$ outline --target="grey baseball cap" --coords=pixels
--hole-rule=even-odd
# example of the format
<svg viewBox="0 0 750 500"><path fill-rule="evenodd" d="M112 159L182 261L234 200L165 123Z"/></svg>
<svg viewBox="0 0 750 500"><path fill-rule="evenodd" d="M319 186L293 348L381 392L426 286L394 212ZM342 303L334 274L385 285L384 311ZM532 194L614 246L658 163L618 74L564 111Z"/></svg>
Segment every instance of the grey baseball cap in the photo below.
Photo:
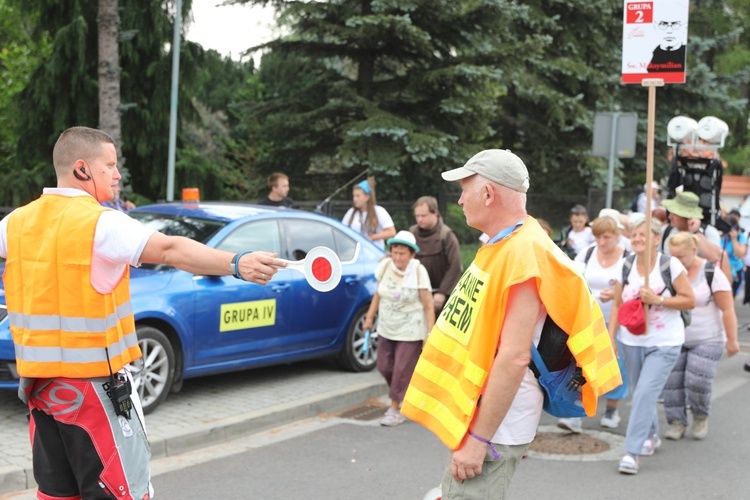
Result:
<svg viewBox="0 0 750 500"><path fill-rule="evenodd" d="M521 159L509 150L491 149L482 151L474 156L462 167L443 172L441 177L447 181L458 181L476 174L521 193L526 193L529 187L529 177L527 168Z"/></svg>

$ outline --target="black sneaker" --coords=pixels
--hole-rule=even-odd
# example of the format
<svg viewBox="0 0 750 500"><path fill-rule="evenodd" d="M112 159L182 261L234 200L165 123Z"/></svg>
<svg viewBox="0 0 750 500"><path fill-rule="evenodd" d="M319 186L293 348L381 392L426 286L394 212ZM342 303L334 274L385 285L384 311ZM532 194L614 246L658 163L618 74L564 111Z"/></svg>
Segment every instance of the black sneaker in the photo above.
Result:
<svg viewBox="0 0 750 500"><path fill-rule="evenodd" d="M750 372L750 362L746 362L744 365L744 370L748 372Z"/></svg>

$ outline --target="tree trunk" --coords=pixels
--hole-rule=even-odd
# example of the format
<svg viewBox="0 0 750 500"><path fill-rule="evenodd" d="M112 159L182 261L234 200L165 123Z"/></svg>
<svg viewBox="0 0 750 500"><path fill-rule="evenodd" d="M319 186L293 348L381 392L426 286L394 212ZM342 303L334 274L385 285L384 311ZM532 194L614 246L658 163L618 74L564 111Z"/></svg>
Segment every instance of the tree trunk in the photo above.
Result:
<svg viewBox="0 0 750 500"><path fill-rule="evenodd" d="M122 157L121 147L122 139L120 108L120 77L119 54L119 32L120 24L118 0L98 0L98 58L99 104L99 128L111 135L115 143L119 164Z"/></svg>

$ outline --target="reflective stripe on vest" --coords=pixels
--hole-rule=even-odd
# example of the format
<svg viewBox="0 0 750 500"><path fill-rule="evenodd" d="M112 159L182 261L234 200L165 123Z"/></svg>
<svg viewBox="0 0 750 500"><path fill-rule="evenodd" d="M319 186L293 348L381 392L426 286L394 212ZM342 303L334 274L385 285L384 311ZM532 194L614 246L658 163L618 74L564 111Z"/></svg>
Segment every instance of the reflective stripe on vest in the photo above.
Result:
<svg viewBox="0 0 750 500"><path fill-rule="evenodd" d="M71 332L98 332L105 331L116 326L120 320L124 319L128 316L133 314L132 303L128 302L119 306L116 311L105 318L65 317L58 315L31 315L13 312L8 312L8 317L11 324L15 327L30 330L57 330Z"/></svg>
<svg viewBox="0 0 750 500"><path fill-rule="evenodd" d="M621 376L601 310L589 290L585 279L562 252L547 236L533 218L528 217L523 225L509 238L480 248L474 261L461 278L448 299L426 342L403 402L401 413L432 431L451 449L457 449L465 437L474 415L498 346L510 288L534 278L541 300L551 318L569 334L568 345L588 382L582 388L584 406L588 415L596 414L597 396L621 384Z"/></svg>
<svg viewBox="0 0 750 500"><path fill-rule="evenodd" d="M138 340L135 332L125 336L119 341L109 345L106 351L102 347L83 348L41 347L15 345L15 351L17 358L23 359L30 362L42 363L53 362L88 363L107 362L107 351L111 359L120 356L125 353L131 348L137 345Z"/></svg>
<svg viewBox="0 0 750 500"><path fill-rule="evenodd" d="M4 277L10 326L16 348L17 370L22 377L35 378L70 377L80 378L103 377L140 357L129 290L129 267L125 267L123 274L112 292L107 294L98 293L91 284L92 249L99 216L105 210L90 196L69 197L56 194L46 194L37 200L16 210L8 216L8 252Z"/></svg>

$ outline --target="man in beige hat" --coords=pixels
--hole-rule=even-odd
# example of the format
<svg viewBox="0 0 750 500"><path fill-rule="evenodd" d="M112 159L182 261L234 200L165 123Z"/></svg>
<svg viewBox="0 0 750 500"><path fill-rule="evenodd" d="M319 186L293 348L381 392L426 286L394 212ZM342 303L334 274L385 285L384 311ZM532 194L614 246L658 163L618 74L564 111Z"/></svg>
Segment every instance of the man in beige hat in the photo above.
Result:
<svg viewBox="0 0 750 500"><path fill-rule="evenodd" d="M572 342L582 342L583 349L595 355L596 374L605 374L615 358L600 310L583 278L535 220L526 213L526 193L529 187L529 174L523 161L510 151L496 149L479 152L462 167L441 173L444 180L460 182L461 194L458 203L462 207L468 225L489 235L490 239L480 250L451 293L426 342L403 402L401 413L434 432L453 452L442 482L442 499L449 500L487 498L487 491L491 491L493 500L505 498L514 472L536 434L544 399L542 390L530 368L532 343L539 342L547 316L560 320L559 327L564 332L588 332L586 337L571 333ZM614 378L610 372L603 378L591 377L581 388L584 406L591 413L595 412L597 389L620 382L619 371Z"/></svg>
<svg viewBox="0 0 750 500"><path fill-rule="evenodd" d="M669 223L664 227L661 248L662 253L670 256L668 241L673 235L681 231L687 231L696 235L699 239L698 254L709 261L717 262L722 258L721 238L717 229L710 225L702 225L703 210L699 205L699 196L692 192L685 191L678 194L675 198L663 201L663 205L669 212L668 218Z"/></svg>

